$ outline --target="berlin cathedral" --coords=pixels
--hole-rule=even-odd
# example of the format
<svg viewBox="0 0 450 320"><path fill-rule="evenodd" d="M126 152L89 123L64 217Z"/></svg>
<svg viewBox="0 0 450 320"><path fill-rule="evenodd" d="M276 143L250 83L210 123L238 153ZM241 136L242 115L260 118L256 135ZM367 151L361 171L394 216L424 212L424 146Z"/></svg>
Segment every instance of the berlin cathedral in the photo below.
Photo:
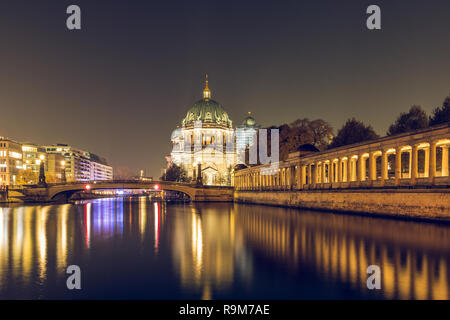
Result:
<svg viewBox="0 0 450 320"><path fill-rule="evenodd" d="M249 114L237 128L233 128L232 121L222 105L211 98L211 92L208 86L208 76L206 75L205 87L203 91L203 98L193 104L182 121L181 127L174 131L171 138L173 145L170 161L184 169L189 179L208 185L231 185L232 172L238 161L237 149L248 147L252 140L253 134L259 127L254 118Z"/></svg>

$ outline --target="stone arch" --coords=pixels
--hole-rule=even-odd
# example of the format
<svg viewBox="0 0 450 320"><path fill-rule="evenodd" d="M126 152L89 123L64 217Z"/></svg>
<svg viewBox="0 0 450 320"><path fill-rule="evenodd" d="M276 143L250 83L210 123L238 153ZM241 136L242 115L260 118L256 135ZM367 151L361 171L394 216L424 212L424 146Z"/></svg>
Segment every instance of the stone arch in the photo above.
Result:
<svg viewBox="0 0 450 320"><path fill-rule="evenodd" d="M105 189L152 189L157 183L160 187L160 190L169 191L175 191L183 193L190 197L191 200L195 200L195 188L190 186L184 186L173 184L159 183L155 182L155 183L144 184L136 183L106 183L88 184L91 186L90 190ZM77 184L60 186L49 186L48 199L51 201L58 200L56 199L66 200L70 198L74 193L80 192L85 190L86 183L81 184Z"/></svg>

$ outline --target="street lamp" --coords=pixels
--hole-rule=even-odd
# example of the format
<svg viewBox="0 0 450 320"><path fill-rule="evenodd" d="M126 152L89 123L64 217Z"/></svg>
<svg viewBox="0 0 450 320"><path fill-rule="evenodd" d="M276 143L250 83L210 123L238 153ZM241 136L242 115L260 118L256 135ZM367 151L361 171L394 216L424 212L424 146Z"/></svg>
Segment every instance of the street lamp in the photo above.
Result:
<svg viewBox="0 0 450 320"><path fill-rule="evenodd" d="M61 161L62 170L62 174L61 181L62 183L66 183L66 173L65 166L66 162L64 161L65 160Z"/></svg>
<svg viewBox="0 0 450 320"><path fill-rule="evenodd" d="M194 163L193 166L193 181L196 181L196 171L197 163Z"/></svg>
<svg viewBox="0 0 450 320"><path fill-rule="evenodd" d="M39 158L40 158L40 163L39 176L39 180L38 184L41 185L46 185L45 176L45 169L44 164L45 156L41 154Z"/></svg>
<svg viewBox="0 0 450 320"><path fill-rule="evenodd" d="M201 168L201 164L200 162L197 166L197 177L196 182L198 185L202 185L203 184L202 179Z"/></svg>

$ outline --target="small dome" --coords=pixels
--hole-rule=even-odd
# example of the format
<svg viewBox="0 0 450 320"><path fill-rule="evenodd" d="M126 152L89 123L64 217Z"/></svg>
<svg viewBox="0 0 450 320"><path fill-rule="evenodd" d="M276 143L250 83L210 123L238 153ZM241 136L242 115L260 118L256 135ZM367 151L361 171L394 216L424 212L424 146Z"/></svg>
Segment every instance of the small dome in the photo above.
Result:
<svg viewBox="0 0 450 320"><path fill-rule="evenodd" d="M300 146L296 149L296 151L311 152L319 152L320 150L318 148L311 144L304 144Z"/></svg>
<svg viewBox="0 0 450 320"><path fill-rule="evenodd" d="M243 120L242 125L250 127L255 126L256 122L254 118L250 116L248 116Z"/></svg>
<svg viewBox="0 0 450 320"><path fill-rule="evenodd" d="M240 126L237 127L242 128L252 128L256 129L261 127L261 126L257 124L256 120L251 116L251 112L248 112L248 116L246 117L245 117Z"/></svg>
<svg viewBox="0 0 450 320"><path fill-rule="evenodd" d="M235 165L233 169L235 170L233 171L237 171L248 168L246 165L242 164L238 164L236 165Z"/></svg>

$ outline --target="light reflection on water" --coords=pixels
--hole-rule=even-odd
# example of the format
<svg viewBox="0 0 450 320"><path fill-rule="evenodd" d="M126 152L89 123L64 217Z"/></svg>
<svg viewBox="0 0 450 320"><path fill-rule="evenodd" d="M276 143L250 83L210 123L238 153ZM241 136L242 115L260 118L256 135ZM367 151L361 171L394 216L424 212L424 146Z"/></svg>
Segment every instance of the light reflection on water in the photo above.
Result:
<svg viewBox="0 0 450 320"><path fill-rule="evenodd" d="M204 299L219 298L294 298L305 299L330 298L449 299L450 226L419 222L403 221L270 207L235 204L171 204L152 202L147 197L92 200L75 204L7 207L0 208L0 298L200 298ZM80 265L82 272L82 291L76 292L67 290L65 286L66 275L65 270L70 263ZM380 265L382 273L382 289L376 292L366 289L367 265Z"/></svg>

